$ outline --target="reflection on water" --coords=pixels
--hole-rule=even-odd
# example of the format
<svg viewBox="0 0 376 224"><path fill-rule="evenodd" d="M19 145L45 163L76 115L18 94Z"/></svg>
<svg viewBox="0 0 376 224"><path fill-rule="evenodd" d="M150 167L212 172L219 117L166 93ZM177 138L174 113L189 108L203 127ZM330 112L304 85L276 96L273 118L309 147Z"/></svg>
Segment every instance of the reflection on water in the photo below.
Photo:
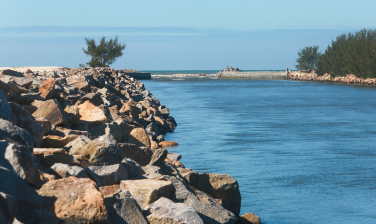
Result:
<svg viewBox="0 0 376 224"><path fill-rule="evenodd" d="M202 172L229 173L239 181L242 197L242 213L253 212L259 215L264 223L376 223L376 152L375 148L376 136L376 89L367 87L283 81L190 79L185 81L151 80L144 81L146 87L164 104L168 107L178 123L176 131L166 136L167 140L177 141L179 146L169 150L183 155L182 161L185 166Z"/></svg>

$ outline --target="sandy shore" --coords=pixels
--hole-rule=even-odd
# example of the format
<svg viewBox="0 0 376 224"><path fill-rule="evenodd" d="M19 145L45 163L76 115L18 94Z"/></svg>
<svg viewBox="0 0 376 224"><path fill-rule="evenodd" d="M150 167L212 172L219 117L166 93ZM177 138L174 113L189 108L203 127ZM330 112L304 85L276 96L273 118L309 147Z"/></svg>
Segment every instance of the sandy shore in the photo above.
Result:
<svg viewBox="0 0 376 224"><path fill-rule="evenodd" d="M29 69L34 72L41 71L51 71L56 70L62 67L52 66L42 66L38 67L34 66L28 66L26 67L0 67L0 70L4 70L9 69L24 73L27 69Z"/></svg>

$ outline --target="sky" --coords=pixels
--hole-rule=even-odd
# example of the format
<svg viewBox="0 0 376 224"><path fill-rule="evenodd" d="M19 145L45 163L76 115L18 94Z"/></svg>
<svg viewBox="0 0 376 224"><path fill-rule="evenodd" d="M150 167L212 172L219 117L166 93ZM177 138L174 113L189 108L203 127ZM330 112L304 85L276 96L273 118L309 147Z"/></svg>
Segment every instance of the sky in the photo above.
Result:
<svg viewBox="0 0 376 224"><path fill-rule="evenodd" d="M119 41L127 45L123 55L111 66L115 68L127 68L141 70L220 70L228 66L238 67L243 70L283 70L287 68L294 69L297 53L302 47L318 45L322 51L340 34L357 31L364 28L371 29L376 28L376 0L351 1L347 0L317 0L313 1L297 0L266 0L262 1L248 0L222 1L202 0L163 0L157 1L145 0L131 1L123 0L103 1L93 0L67 1L25 0L0 0L2 11L0 23L0 66L52 66L75 67L90 60L81 50L85 45L84 37L99 40L103 35L110 39L118 35Z"/></svg>

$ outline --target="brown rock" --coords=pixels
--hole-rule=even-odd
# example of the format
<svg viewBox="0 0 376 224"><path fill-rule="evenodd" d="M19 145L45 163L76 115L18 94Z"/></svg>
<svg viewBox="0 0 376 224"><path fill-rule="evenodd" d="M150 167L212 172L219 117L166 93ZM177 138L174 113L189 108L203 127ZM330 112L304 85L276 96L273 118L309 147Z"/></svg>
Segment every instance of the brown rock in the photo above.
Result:
<svg viewBox="0 0 376 224"><path fill-rule="evenodd" d="M52 78L45 80L40 86L38 91L41 92L41 95L39 95L45 99L49 99L53 96L55 84L55 79L53 78Z"/></svg>
<svg viewBox="0 0 376 224"><path fill-rule="evenodd" d="M158 148L153 151L153 154L151 158L150 165L158 165L162 164L167 157L168 151L166 149L162 148Z"/></svg>
<svg viewBox="0 0 376 224"><path fill-rule="evenodd" d="M120 185L122 189L126 189L132 194L133 198L137 201L141 208L143 208L159 199L159 198L164 197L174 200L175 198L175 189L171 181L167 180L161 180L144 179L140 180L127 180L121 181Z"/></svg>
<svg viewBox="0 0 376 224"><path fill-rule="evenodd" d="M64 223L108 223L107 216L107 212L102 194L97 190L95 182L94 182L87 178L68 177L63 179L51 181L43 185L41 189L38 191L39 195L43 196L43 208L56 214L56 217Z"/></svg>
<svg viewBox="0 0 376 224"><path fill-rule="evenodd" d="M45 118L49 121L50 121L52 125L64 125L67 121L66 117L65 117L63 109L62 109L57 101L50 99L52 100L48 100L44 103L32 114L36 119L44 117Z"/></svg>
<svg viewBox="0 0 376 224"><path fill-rule="evenodd" d="M179 145L178 144L178 143L171 141L163 141L158 144L158 145L162 147L171 147Z"/></svg>
<svg viewBox="0 0 376 224"><path fill-rule="evenodd" d="M67 154L65 150L58 148L34 148L34 154L39 160L42 165L46 168L51 167L53 164L58 163L69 164L73 164L74 159L72 155Z"/></svg>
<svg viewBox="0 0 376 224"><path fill-rule="evenodd" d="M238 216L237 224L261 224L261 220L260 219L256 214L252 213L247 213L243 215L239 217Z"/></svg>
<svg viewBox="0 0 376 224"><path fill-rule="evenodd" d="M147 134L143 128L135 128L130 132L128 141L129 143L133 143L140 146L145 146L149 148L151 147L151 144L149 138Z"/></svg>
<svg viewBox="0 0 376 224"><path fill-rule="evenodd" d="M153 154L153 152L148 148L144 146L137 146L136 144L128 143L119 143L120 148L122 149L125 154L126 158L132 159L142 166L148 165L150 161Z"/></svg>
<svg viewBox="0 0 376 224"><path fill-rule="evenodd" d="M80 120L85 121L90 123L101 124L108 122L108 118L106 116L104 111L90 102L91 101L87 101L82 104L78 106L79 110L79 113L81 117Z"/></svg>
<svg viewBox="0 0 376 224"><path fill-rule="evenodd" d="M72 75L74 76L69 76L66 80L68 85L70 85L78 88L78 89L83 91L86 92L89 90L89 85L84 76L80 75Z"/></svg>
<svg viewBox="0 0 376 224"><path fill-rule="evenodd" d="M73 134L72 134L62 137L63 136L49 135L44 137L43 140L43 147L50 148L61 148L68 144L70 142L74 140L80 136Z"/></svg>

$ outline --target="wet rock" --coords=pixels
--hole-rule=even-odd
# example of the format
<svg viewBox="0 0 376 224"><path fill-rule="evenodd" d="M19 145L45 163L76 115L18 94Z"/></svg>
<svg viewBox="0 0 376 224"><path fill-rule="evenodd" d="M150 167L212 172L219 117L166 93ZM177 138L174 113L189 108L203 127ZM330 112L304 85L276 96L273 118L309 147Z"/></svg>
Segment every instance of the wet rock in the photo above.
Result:
<svg viewBox="0 0 376 224"><path fill-rule="evenodd" d="M108 212L108 218L110 223L123 224L146 224L148 223L142 214L142 210L135 199L133 199L131 195L128 191L120 189L120 185L113 185L109 186L100 187L100 191L104 197L105 204Z"/></svg>
<svg viewBox="0 0 376 224"><path fill-rule="evenodd" d="M236 224L261 224L261 220L260 219L256 214L252 213L247 213L243 215L242 214L239 218L238 216L238 222L237 220Z"/></svg>
<svg viewBox="0 0 376 224"><path fill-rule="evenodd" d="M0 140L0 164L9 169L14 171L14 172L31 185L37 188L41 186L41 181L39 175L39 171L35 164L33 159L32 154L29 149L25 146L20 145L16 145L8 141Z"/></svg>
<svg viewBox="0 0 376 224"><path fill-rule="evenodd" d="M55 80L54 78L52 78L45 80L40 86L38 92L42 93L41 94L40 96L45 99L50 99L53 95L54 94Z"/></svg>
<svg viewBox="0 0 376 224"><path fill-rule="evenodd" d="M64 125L67 121L67 120L64 114L64 111L59 104L57 100L55 100L51 99L46 101L42 104L38 108L32 115L37 119L43 117L50 121L52 125Z"/></svg>
<svg viewBox="0 0 376 224"><path fill-rule="evenodd" d="M148 165L150 161L153 154L153 153L149 148L141 146L141 147L131 143L119 143L120 148L122 149L126 157L131 159L135 161L142 166Z"/></svg>
<svg viewBox="0 0 376 224"><path fill-rule="evenodd" d="M108 223L107 216L107 210L105 206L103 197L99 191L98 191L94 182L87 178L68 177L60 180L51 181L43 185L41 189L37 191L43 198L43 206L45 210L53 212L60 221L64 223Z"/></svg>
<svg viewBox="0 0 376 224"><path fill-rule="evenodd" d="M169 199L162 197L155 202L150 204L145 208L147 216L146 218L150 224L162 224L166 223L177 224L204 224L204 223L195 210L181 203L175 203Z"/></svg>
<svg viewBox="0 0 376 224"><path fill-rule="evenodd" d="M159 199L159 198L164 197L174 200L175 198L175 190L173 185L171 181L163 180L158 180L145 179L141 180L127 180L121 181L120 185L122 189L125 189L129 191L140 206L142 208L143 208Z"/></svg>
<svg viewBox="0 0 376 224"><path fill-rule="evenodd" d="M19 145L23 145L27 146L30 150L32 152L34 144L34 140L31 134L27 131L15 125L9 121L5 120L4 120L0 118L0 140L7 140Z"/></svg>
<svg viewBox="0 0 376 224"><path fill-rule="evenodd" d="M88 168L96 174L101 182L103 186L118 184L123 180L127 180L128 178L128 172L127 167L121 164L112 164L114 165L96 166L89 166Z"/></svg>
<svg viewBox="0 0 376 224"><path fill-rule="evenodd" d="M123 152L118 144L114 138L110 135L104 135L90 142L83 147L72 152L72 148L70 151L70 155L82 155L88 158L88 161L92 164L98 166L105 165L109 165L116 164L121 162L125 156Z"/></svg>
<svg viewBox="0 0 376 224"><path fill-rule="evenodd" d="M178 144L178 143L171 141L161 141L163 142L159 142L158 145L162 147L171 147L179 145Z"/></svg>
<svg viewBox="0 0 376 224"><path fill-rule="evenodd" d="M135 144L139 146L145 146L149 148L150 148L151 144L149 138L147 134L143 128L134 128L130 133L129 135L128 142L131 143Z"/></svg>

